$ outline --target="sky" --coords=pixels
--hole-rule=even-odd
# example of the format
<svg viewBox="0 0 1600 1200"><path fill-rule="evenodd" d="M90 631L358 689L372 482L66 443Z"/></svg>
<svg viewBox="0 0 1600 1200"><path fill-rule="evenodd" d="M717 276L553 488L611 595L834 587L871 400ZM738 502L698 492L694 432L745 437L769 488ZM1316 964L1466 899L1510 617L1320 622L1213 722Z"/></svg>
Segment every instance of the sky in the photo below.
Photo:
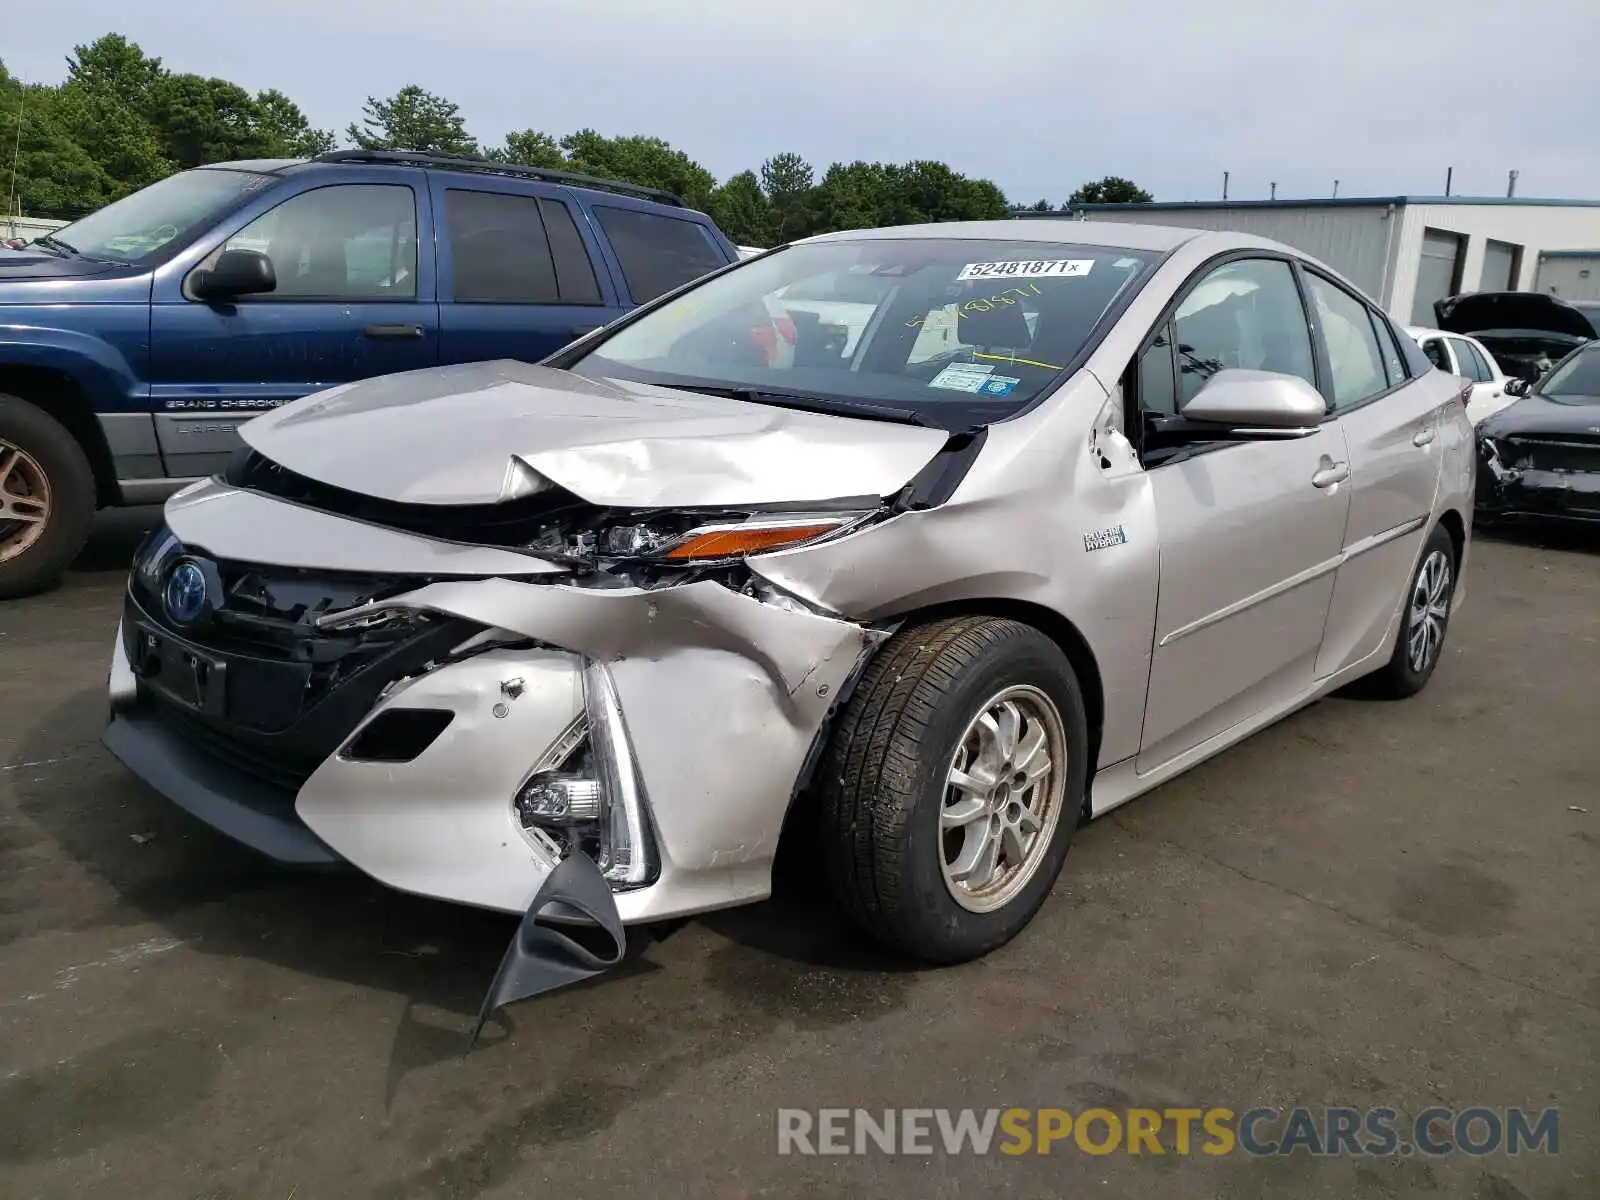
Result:
<svg viewBox="0 0 1600 1200"><path fill-rule="evenodd" d="M121 31L172 69L224 77L255 91L274 86L292 96L316 126L343 132L369 95L385 96L412 82L456 101L479 142L492 145L514 128L661 136L724 179L781 151L799 152L820 172L832 161L937 159L967 175L993 179L1013 201L1062 200L1080 183L1112 174L1130 178L1162 200L1218 199L1227 171L1231 199L1303 198L1364 195L1441 195L1451 166L1456 194L1503 196L1513 168L1519 197L1600 197L1600 4L1595 0L1295 1L1287 0L793 0L262 0L20 0L27 18L0 21L0 61L32 82L59 82L73 45Z"/></svg>

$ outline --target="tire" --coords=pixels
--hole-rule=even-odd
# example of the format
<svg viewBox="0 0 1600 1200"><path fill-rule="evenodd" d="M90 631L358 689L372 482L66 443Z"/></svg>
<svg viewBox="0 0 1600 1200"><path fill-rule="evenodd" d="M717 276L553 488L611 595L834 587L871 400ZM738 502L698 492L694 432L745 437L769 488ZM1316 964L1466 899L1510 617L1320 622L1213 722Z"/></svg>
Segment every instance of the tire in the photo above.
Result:
<svg viewBox="0 0 1600 1200"><path fill-rule="evenodd" d="M93 472L86 455L72 434L49 414L19 398L0 393L0 600L36 593L56 585L87 540L96 508L96 490ZM43 513L43 522L27 519Z"/></svg>
<svg viewBox="0 0 1600 1200"><path fill-rule="evenodd" d="M1415 695L1425 687L1438 664L1446 638L1457 579L1457 562L1454 544L1447 530L1441 525L1435 527L1426 541L1405 595L1395 647L1388 663L1363 681L1363 693L1379 699L1403 699ZM1420 611L1425 624L1430 624L1436 636L1427 642L1427 649L1420 662L1413 654L1416 614ZM1418 609L1418 598L1432 601ZM1442 584L1435 572L1444 571Z"/></svg>
<svg viewBox="0 0 1600 1200"><path fill-rule="evenodd" d="M1011 940L1033 919L1059 876L1083 807L1088 778L1086 713L1080 685L1070 664L1052 639L1018 621L975 616L939 620L900 631L878 652L843 709L824 756L819 782L823 863L835 896L849 917L877 941L927 963L950 964L978 958ZM984 827L1016 820L1020 806L996 789L983 800L949 786L946 775L957 762L974 767L971 778L992 778L1002 757L1024 765L1024 755L996 754L1002 742L977 730L977 718L1008 693L1017 712L1028 718L1014 742L1025 750L1033 730L1042 732L1053 768L1018 796L1038 820L1035 826L1013 824L996 861L1003 873L986 892L975 875L963 882L947 879L947 864L963 868L962 852L983 843ZM944 832L947 796L990 813ZM1023 773L1012 767L1011 782L1020 782Z"/></svg>

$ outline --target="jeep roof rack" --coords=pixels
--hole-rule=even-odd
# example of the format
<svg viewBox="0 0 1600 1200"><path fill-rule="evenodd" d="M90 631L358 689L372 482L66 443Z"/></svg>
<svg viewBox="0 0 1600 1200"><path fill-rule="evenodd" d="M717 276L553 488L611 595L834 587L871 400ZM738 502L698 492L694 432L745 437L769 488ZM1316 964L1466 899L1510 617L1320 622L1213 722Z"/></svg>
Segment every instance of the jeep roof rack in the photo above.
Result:
<svg viewBox="0 0 1600 1200"><path fill-rule="evenodd" d="M427 152L357 148L328 152L316 156L310 161L328 163L376 163L406 165L507 175L591 189L608 191L679 207L689 207L682 198L666 190L560 170L508 163L480 156L461 156Z"/></svg>

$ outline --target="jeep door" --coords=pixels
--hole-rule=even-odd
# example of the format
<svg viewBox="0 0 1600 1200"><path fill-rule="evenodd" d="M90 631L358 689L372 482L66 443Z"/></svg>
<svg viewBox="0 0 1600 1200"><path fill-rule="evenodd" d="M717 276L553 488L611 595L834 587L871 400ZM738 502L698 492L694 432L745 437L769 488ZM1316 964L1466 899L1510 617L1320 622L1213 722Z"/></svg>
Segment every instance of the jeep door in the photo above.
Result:
<svg viewBox="0 0 1600 1200"><path fill-rule="evenodd" d="M240 444L236 426L258 412L339 383L436 364L439 344L438 308L433 295L431 239L417 237L430 224L422 174L412 180L373 176L369 166L363 182L333 182L289 194L273 191L265 211L247 211L209 239L198 261L189 253L156 273L151 318L151 389L160 450L169 477L199 477L218 471ZM272 263L277 285L269 292L210 302L196 296L194 280L230 248L263 252Z"/></svg>

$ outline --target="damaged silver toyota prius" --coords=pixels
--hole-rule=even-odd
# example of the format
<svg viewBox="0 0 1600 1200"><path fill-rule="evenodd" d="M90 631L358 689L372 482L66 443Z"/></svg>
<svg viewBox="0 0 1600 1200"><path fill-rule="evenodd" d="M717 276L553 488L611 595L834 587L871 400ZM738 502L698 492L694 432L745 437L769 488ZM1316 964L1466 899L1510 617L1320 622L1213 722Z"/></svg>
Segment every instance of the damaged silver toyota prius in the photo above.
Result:
<svg viewBox="0 0 1600 1200"><path fill-rule="evenodd" d="M288 864L348 864L397 889L524 916L484 1011L616 964L627 927L762 900L790 814L814 815L826 871L846 912L885 944L932 963L964 961L999 947L1029 923L1057 879L1076 827L1348 682L1396 696L1420 690L1438 663L1468 553L1474 468L1465 390L1338 274L1286 247L1240 235L1113 224L1013 221L845 232L796 243L690 284L535 365L495 362L416 371L327 389L252 420L230 469L175 496L133 565L111 671L108 746L133 773L216 828Z"/></svg>

